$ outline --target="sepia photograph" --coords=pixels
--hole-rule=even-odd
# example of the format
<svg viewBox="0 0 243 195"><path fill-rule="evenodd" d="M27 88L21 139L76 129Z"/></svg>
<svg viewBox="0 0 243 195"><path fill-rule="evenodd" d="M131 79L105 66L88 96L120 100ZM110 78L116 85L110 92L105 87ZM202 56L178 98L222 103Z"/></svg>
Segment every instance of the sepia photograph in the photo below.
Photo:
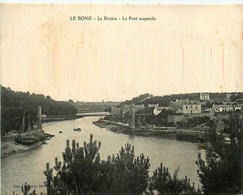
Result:
<svg viewBox="0 0 243 195"><path fill-rule="evenodd" d="M45 3L0 3L0 31L1 137L1 195L93 195L97 194L160 195L200 195L243 194L242 176L243 84L243 4L237 4L197 4L133 4Z"/></svg>

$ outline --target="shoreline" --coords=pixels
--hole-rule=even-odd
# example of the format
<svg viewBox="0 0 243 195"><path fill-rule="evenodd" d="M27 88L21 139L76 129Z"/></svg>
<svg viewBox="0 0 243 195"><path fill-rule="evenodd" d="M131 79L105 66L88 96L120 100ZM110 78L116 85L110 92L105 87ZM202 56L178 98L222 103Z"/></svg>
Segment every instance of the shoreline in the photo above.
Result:
<svg viewBox="0 0 243 195"><path fill-rule="evenodd" d="M80 118L84 117L83 116L79 116L76 115L72 116L58 116L50 118L43 118L43 123L53 122L58 121L73 120Z"/></svg>
<svg viewBox="0 0 243 195"><path fill-rule="evenodd" d="M198 138L199 134L195 134L195 131L191 130L178 129L161 127L161 128L157 127L153 128L152 127L144 128L137 128L133 130L131 130L127 124L116 122L103 120L101 119L97 121L92 122L94 123L93 124L101 128L105 128L111 131L118 133L122 133L131 135L142 136L155 136L170 139L181 141L186 141L194 143L198 143ZM45 141L49 138L53 137L53 135L48 134L43 131L42 135L40 135L40 140L37 142L29 146L16 143L15 140L16 135L4 136L1 140L1 158L9 157L10 156L31 150L45 143ZM76 117L70 118L64 117L59 117L55 118L51 119L53 120L44 121L42 121L46 123L50 122L70 120L76 119Z"/></svg>
<svg viewBox="0 0 243 195"><path fill-rule="evenodd" d="M94 122L93 123L93 124L101 128L105 128L109 130L114 132L140 136L154 136L177 140L180 141L186 141L194 143L198 143L199 141L198 137L204 137L205 133L203 132L191 130L187 130L171 128L167 128L167 129L163 127L159 128L137 128L133 130L131 130L127 124L119 123L111 121L103 120L99 120Z"/></svg>
<svg viewBox="0 0 243 195"><path fill-rule="evenodd" d="M15 137L18 135L12 134L14 135L6 136L2 137L1 142L1 158L9 157L10 156L24 152L28 151L46 143L44 142L48 139L49 139L55 135L52 135L48 134L43 131L44 132L34 132L39 139L37 142L31 145L26 145L20 144L15 142Z"/></svg>
<svg viewBox="0 0 243 195"><path fill-rule="evenodd" d="M43 144L45 144L45 141L49 138L55 136L44 132L40 134L42 135L38 135L36 136L40 139L37 142L31 145L23 145L15 142L15 136L16 138L17 134L12 134L5 136L1 136L1 158L9 157L10 156L31 150ZM58 121L73 120L78 118L82 118L82 116L78 116L74 115L75 116L58 116L44 120L43 119L43 123L53 122Z"/></svg>

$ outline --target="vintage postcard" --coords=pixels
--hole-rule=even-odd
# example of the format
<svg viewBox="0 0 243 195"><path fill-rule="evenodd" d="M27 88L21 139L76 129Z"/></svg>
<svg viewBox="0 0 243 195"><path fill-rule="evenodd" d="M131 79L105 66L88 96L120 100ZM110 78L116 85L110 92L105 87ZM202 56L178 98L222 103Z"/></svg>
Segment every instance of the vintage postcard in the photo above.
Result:
<svg viewBox="0 0 243 195"><path fill-rule="evenodd" d="M243 102L243 61L242 57L243 35L243 5L189 5L101 4L27 4L1 3L0 8L0 49L1 83L1 195L39 194L56 195L103 194L242 194L242 124Z"/></svg>

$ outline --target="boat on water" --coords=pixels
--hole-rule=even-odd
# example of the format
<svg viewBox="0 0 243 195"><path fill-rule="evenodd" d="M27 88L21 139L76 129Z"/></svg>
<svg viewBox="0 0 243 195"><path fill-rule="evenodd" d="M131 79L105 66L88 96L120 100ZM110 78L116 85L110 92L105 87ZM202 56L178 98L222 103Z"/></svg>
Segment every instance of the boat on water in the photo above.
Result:
<svg viewBox="0 0 243 195"><path fill-rule="evenodd" d="M20 135L16 137L15 140L16 143L24 145L31 145L39 141L38 138L37 138L33 136L22 136Z"/></svg>
<svg viewBox="0 0 243 195"><path fill-rule="evenodd" d="M32 130L30 123L30 118L28 121L28 128L26 128L25 121L25 112L23 113L22 130L15 138L15 144L30 145L37 143L39 143L46 139L49 139L55 135L48 134L44 132L42 128L41 112L41 108L39 105L38 110L38 120L37 124L39 124L34 128Z"/></svg>

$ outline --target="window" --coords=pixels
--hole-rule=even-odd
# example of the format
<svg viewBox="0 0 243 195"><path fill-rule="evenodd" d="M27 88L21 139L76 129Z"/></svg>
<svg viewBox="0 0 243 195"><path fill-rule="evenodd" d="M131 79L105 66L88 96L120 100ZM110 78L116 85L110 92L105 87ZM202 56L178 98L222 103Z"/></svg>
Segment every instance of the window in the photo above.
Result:
<svg viewBox="0 0 243 195"><path fill-rule="evenodd" d="M186 109L188 109L188 106L186 106Z"/></svg>

